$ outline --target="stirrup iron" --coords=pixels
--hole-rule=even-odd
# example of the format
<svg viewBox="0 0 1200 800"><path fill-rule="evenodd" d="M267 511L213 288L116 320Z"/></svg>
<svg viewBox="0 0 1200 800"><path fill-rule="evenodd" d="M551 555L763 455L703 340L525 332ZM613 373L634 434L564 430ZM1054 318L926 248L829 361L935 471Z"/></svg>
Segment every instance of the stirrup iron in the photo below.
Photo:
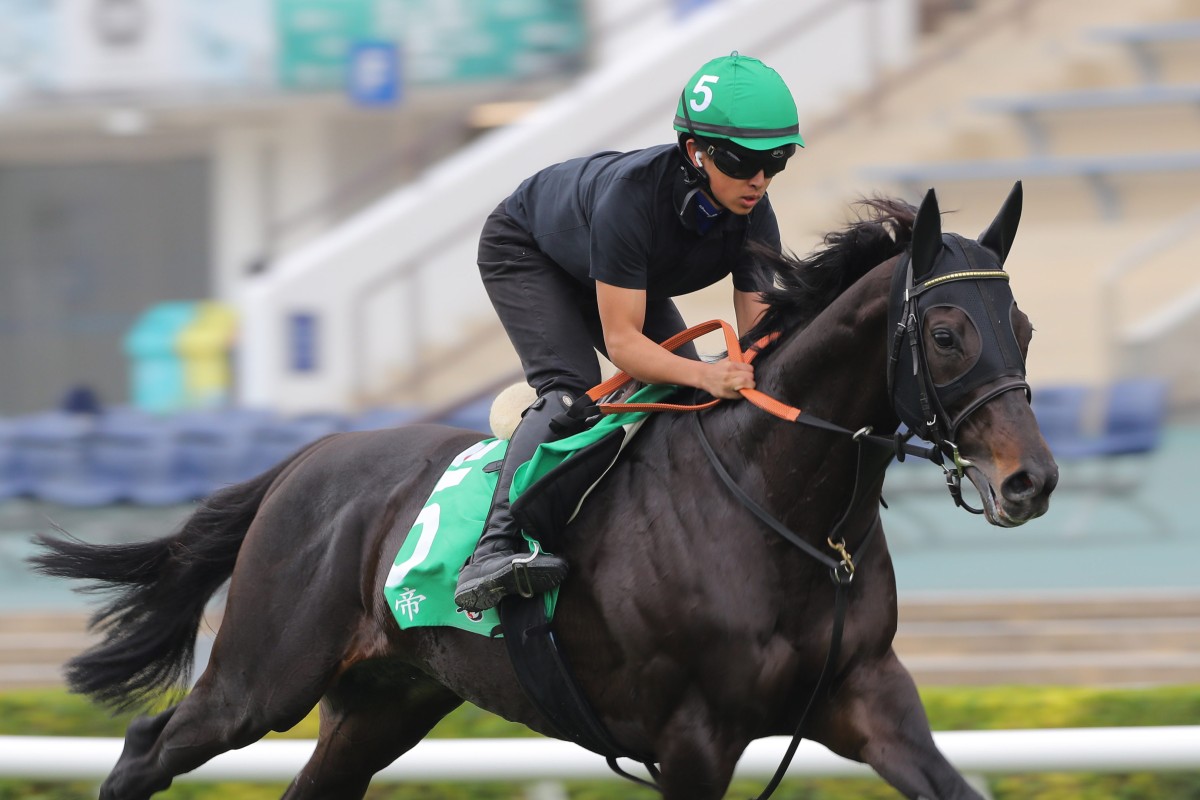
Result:
<svg viewBox="0 0 1200 800"><path fill-rule="evenodd" d="M539 544L535 539L533 543L533 549L528 556L515 558L510 562L513 572L514 587L520 596L527 599L533 597L535 593L532 586L532 581L528 575L527 565L533 562L541 553Z"/></svg>

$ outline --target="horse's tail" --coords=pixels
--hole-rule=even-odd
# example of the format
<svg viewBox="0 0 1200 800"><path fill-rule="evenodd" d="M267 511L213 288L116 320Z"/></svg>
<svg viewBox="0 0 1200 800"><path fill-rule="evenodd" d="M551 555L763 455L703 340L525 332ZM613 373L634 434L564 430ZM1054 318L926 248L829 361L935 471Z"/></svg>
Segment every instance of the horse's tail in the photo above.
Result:
<svg viewBox="0 0 1200 800"><path fill-rule="evenodd" d="M174 534L151 541L108 545L86 543L69 536L36 535L35 542L43 551L29 559L35 570L46 575L92 582L81 591L111 594L111 599L90 619L89 628L103 632L103 640L66 663L65 674L70 689L117 709L127 709L158 699L162 694L184 688L191 675L195 643L207 603L232 573L238 553L253 519L273 482L292 462L311 449L311 445L254 479L219 490L206 500Z"/></svg>

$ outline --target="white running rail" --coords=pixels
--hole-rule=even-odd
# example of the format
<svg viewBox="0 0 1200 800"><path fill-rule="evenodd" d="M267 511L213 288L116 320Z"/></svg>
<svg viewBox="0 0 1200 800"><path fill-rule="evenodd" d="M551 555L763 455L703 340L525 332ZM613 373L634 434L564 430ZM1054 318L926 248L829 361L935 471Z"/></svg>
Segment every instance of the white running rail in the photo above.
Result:
<svg viewBox="0 0 1200 800"><path fill-rule="evenodd" d="M1200 726L1161 726L1157 727L936 732L936 745L960 771L970 774L996 774L1054 772L1157 772L1195 770L1200 762ZM375 777L377 782L433 781L444 782L572 780L617 779L600 757L573 744L557 740L533 739L454 739L424 741ZM115 763L123 747L120 739L12 736L0 737L0 777L46 780L87 780L103 778ZM312 740L268 740L222 755L178 780L214 782L287 782L298 773L316 745ZM789 777L868 777L874 774L868 767L834 755L818 744L804 741L787 773ZM766 779L774 772L787 745L786 737L774 737L753 742L740 760L736 777Z"/></svg>

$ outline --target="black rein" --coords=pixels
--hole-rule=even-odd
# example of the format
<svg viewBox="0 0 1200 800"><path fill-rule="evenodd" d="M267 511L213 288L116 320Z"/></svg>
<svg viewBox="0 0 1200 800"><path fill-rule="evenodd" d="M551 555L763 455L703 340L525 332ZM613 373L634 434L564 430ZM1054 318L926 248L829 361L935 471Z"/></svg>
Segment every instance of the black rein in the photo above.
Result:
<svg viewBox="0 0 1200 800"><path fill-rule="evenodd" d="M746 493L728 473L705 435L701 421L701 414L692 414L699 441L715 472L743 506L787 541L828 568L835 588L835 606L830 645L815 687L801 715L781 763L769 783L755 800L767 800L779 786L800 744L809 715L818 698L827 687L839 655L848 600L848 588L853 579L856 567L855 556L848 550L840 531L859 499L861 488L865 485L864 474L868 462L863 456L863 444L867 443L934 460L936 448L912 445L899 438L872 436L868 427L854 432L819 418L801 414L795 421L851 435L857 445L855 482L849 504L827 538L828 544L841 558L834 558L816 548L782 523ZM860 562L880 525L875 524L864 535L856 550Z"/></svg>

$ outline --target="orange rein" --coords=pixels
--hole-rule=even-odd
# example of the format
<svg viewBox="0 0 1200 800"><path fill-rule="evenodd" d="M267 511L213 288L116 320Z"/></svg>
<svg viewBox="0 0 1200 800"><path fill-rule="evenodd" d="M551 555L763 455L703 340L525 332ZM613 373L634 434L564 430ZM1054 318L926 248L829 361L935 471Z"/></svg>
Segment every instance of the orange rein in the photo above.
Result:
<svg viewBox="0 0 1200 800"><path fill-rule="evenodd" d="M604 414L637 411L655 412L670 411L682 412L697 411L715 406L723 400L716 398L705 403L692 405L664 403L598 403L602 398L633 380L627 373L620 372L607 380L589 390L587 394ZM721 320L712 320L686 329L662 343L662 347L672 351L684 344L719 328L724 332L729 359L749 364L760 350L776 338L778 333L768 334L757 341L744 354L734 330L730 324ZM740 393L747 400L764 411L787 421L794 422L802 414L802 410L786 404L755 389L740 389Z"/></svg>

